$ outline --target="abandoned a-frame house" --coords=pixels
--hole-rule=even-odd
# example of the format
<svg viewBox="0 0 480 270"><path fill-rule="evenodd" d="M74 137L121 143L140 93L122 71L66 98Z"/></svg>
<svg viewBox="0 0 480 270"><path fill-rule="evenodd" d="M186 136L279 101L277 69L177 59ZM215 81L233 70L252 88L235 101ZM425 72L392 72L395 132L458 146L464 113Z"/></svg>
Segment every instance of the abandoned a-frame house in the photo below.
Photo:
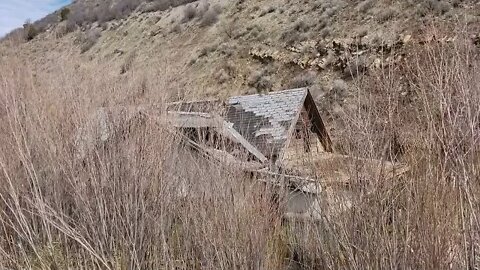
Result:
<svg viewBox="0 0 480 270"><path fill-rule="evenodd" d="M332 142L311 94L306 87L263 94L230 97L226 102L215 100L171 103L167 107L168 123L182 133L187 141L200 147L205 153L209 153L214 158L220 159L242 166L245 171L260 173L260 178L270 182L273 179L292 188L286 208L286 215L319 218L321 205L325 205L327 193L334 193L336 197L340 196L340 201L332 202L334 196L330 196L330 203L335 205L336 210L346 208L350 203L350 191L344 187L350 184L349 166L362 167L371 175L382 174L389 177L403 173L407 168L383 161L357 158L333 153ZM332 186L336 186L334 192L322 192Z"/></svg>
<svg viewBox="0 0 480 270"><path fill-rule="evenodd" d="M160 118L172 132L180 135L182 141L216 161L239 168L250 175L256 175L255 179L290 189L284 215L305 218L319 218L321 212L327 209L334 212L348 208L351 202L352 189L350 183L352 173L349 168L366 171L366 177L391 177L399 175L407 171L408 167L384 161L352 157L334 153L331 140L314 101L307 87L267 93L232 97L225 102L218 100L210 100L168 103ZM93 117L95 129L94 134L102 140L115 135L113 120L118 112L128 116L128 122L140 115L151 115L150 110L154 115L156 110L130 109L123 108L109 109L102 108ZM82 131L79 134L79 152L84 152L94 140L91 135Z"/></svg>
<svg viewBox="0 0 480 270"><path fill-rule="evenodd" d="M327 152L332 152L332 143L324 124L311 95L307 88L301 88L261 94L231 97L224 103L217 101L201 101L172 103L167 106L168 118L171 124L182 131L193 141L208 140L213 132L219 137L229 138L232 142L242 146L248 154L247 159L279 167L286 166L293 161L297 160L310 153Z"/></svg>

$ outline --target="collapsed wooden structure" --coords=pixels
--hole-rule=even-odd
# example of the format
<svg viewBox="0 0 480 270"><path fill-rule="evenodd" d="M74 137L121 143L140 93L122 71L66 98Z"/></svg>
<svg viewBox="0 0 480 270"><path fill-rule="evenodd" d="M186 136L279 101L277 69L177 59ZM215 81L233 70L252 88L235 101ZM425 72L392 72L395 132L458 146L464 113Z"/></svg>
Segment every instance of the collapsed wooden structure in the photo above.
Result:
<svg viewBox="0 0 480 270"><path fill-rule="evenodd" d="M406 172L408 167L384 161L358 158L334 153L330 137L308 88L300 88L261 94L231 97L225 102L214 100L169 103L166 112L168 124L184 136L185 140L213 158L236 167L241 167L244 171L256 174L256 178L268 183L287 186L291 189L285 211L286 216L308 218L319 218L328 191L341 194L343 202L329 203L338 205L337 210L349 207L348 188L350 182L349 165L360 166L370 174L390 178Z"/></svg>
<svg viewBox="0 0 480 270"><path fill-rule="evenodd" d="M105 141L116 134L112 122L133 121L137 116L154 117L170 130L181 137L183 142L213 160L236 169L240 169L253 178L271 185L288 189L287 200L284 209L285 216L318 219L327 207L329 211L341 211L350 207L351 201L350 197L352 190L350 169L366 171L372 177L392 178L406 172L409 167L389 162L353 157L334 153L331 139L309 90L305 87L269 93L231 97L225 102L218 100L210 100L168 103L164 111L160 113L157 109L133 108L103 108L97 111L87 123L90 127L79 130L76 140L79 154L84 155L96 140ZM122 120L115 119L119 114L123 115Z"/></svg>

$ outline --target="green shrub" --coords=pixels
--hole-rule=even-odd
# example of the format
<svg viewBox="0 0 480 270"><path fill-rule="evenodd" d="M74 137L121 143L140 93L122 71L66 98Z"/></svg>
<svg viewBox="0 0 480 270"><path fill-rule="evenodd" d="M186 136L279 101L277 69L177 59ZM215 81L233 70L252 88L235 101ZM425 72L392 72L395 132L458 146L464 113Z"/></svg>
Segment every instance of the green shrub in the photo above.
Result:
<svg viewBox="0 0 480 270"><path fill-rule="evenodd" d="M27 41L29 41L33 39L38 35L40 31L31 23L28 20L23 26L24 39Z"/></svg>
<svg viewBox="0 0 480 270"><path fill-rule="evenodd" d="M70 13L70 9L68 8L63 8L60 10L59 17L60 21L63 21L67 20Z"/></svg>

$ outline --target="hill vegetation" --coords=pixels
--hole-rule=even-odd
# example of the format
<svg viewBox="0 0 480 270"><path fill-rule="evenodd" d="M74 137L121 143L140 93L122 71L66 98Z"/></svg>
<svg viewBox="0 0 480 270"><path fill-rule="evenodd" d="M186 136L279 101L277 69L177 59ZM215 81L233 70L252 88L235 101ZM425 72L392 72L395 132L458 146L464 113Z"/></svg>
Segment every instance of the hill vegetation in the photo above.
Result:
<svg viewBox="0 0 480 270"><path fill-rule="evenodd" d="M10 269L322 269L410 268L417 269L474 269L479 266L480 113L479 4L474 1L392 1L382 0L344 1L338 0L304 1L273 0L267 1L108 1L78 0L65 8L7 36L0 44L0 223L0 267ZM366 178L362 168L350 168L354 198L352 208L338 215L326 215L318 222L293 222L280 216L284 194L276 194L278 205L272 203L273 190L253 179L246 178L238 169L206 160L187 150L165 125L150 116L131 122L125 113L117 120L120 134L94 150L92 154L81 160L77 158L75 134L99 107L163 106L165 102L261 92L307 86L313 92L338 152L355 156L403 162L412 168L406 175L394 179ZM185 190L196 190L195 194L185 194Z"/></svg>

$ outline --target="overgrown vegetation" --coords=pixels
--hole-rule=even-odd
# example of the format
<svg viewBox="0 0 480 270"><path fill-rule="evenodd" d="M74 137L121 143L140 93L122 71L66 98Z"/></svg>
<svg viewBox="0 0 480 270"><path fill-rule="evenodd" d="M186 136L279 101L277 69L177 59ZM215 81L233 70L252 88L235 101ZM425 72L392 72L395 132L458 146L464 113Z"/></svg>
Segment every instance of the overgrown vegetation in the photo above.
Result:
<svg viewBox="0 0 480 270"><path fill-rule="evenodd" d="M365 178L361 168L351 168L352 208L335 215L325 211L322 222L285 223L271 198L273 191L257 180L244 178L239 169L215 163L201 157L179 144L179 138L168 132L168 128L146 114L124 111L108 112L114 126L104 125L100 113L92 114L98 106L112 100L124 100L133 94L130 86L108 85L102 79L94 83L82 78L98 75L85 73L65 64L58 82L41 82L45 77L38 77L38 85L59 86L38 88L29 69L13 60L0 69L0 183L0 223L3 228L0 243L2 267L18 269L85 268L123 269L200 268L243 268L280 269L296 265L304 269L389 267L414 268L457 269L478 266L474 256L478 250L478 204L480 151L480 93L478 49L459 40L448 46L429 45L419 49L401 67L383 70L372 75L372 80L355 80L356 93L362 95L358 102L336 120L335 140L337 151L366 158L393 159L409 164L411 171L401 179ZM78 130L85 130L98 143L80 153ZM106 131L99 131L86 124L97 120ZM265 78L254 74L252 81L258 84ZM394 141L402 146L403 151L394 151ZM105 91L112 86L116 92Z"/></svg>
<svg viewBox="0 0 480 270"><path fill-rule="evenodd" d="M171 7L175 7L187 4L196 1L194 0L127 0L119 1L107 0L102 2L96 6L91 6L83 2L75 3L71 5L71 19L77 24L82 25L88 23L98 22L102 23L110 21L114 19L119 20L127 17L135 11L137 10L145 12L164 11Z"/></svg>
<svg viewBox="0 0 480 270"><path fill-rule="evenodd" d="M39 34L39 30L29 21L27 21L23 26L23 31L24 39L27 41L29 41L33 39Z"/></svg>
<svg viewBox="0 0 480 270"><path fill-rule="evenodd" d="M59 17L60 21L63 21L67 20L70 13L70 9L68 8L63 8L60 10Z"/></svg>
<svg viewBox="0 0 480 270"><path fill-rule="evenodd" d="M80 52L83 53L91 49L97 42L101 35L100 30L98 29L92 29L85 33L78 33L77 37L75 39L75 43L80 46Z"/></svg>
<svg viewBox="0 0 480 270"><path fill-rule="evenodd" d="M258 92L263 92L271 90L273 85L271 77L269 75L267 70L263 70L259 71L260 70L255 70L254 72L253 70L247 79L247 82L248 86L255 88Z"/></svg>
<svg viewBox="0 0 480 270"><path fill-rule="evenodd" d="M338 31L335 21L342 12L342 0L320 0L312 7L321 15L308 20L307 4L296 8L288 21L273 20L279 13L286 17L293 11L286 7L247 9L257 21L247 25L227 11L217 28L223 39L213 39L209 35L216 28L198 30L203 34L180 45L175 38L189 36L196 25L207 26L217 23L219 9L188 1L154 1L122 6L104 4L83 9L74 6L55 32L60 37L79 28L73 36L76 48L67 53L90 52L78 58L57 58L57 44L44 59L28 53L28 62L0 53L0 221L0 268L11 269L383 269L477 269L480 244L479 226L480 152L480 64L478 44L472 45L470 37L460 31L433 34L439 38L457 34L452 41L438 40L429 41L417 36L401 52L402 60L389 62L382 58L378 68L371 68L373 59L362 43L340 56L342 65L335 65L323 43L314 43L314 53L304 50L299 41L321 40ZM161 120L161 108L153 114L136 108L163 107L168 95L186 96L188 90L189 99L202 99L206 95L215 96L204 87L210 73L213 83L207 87L225 89L226 93L252 88L254 93L298 87L315 86L326 79L319 104L338 153L409 164L410 171L401 177L387 179L381 174L368 178L360 165L346 169L352 181L347 187L325 183L324 210L321 221L294 222L282 217L285 194L243 174L240 169L206 159L182 143ZM134 10L145 12L163 11L179 3L186 4L167 28L182 35L162 36L147 41L158 42L107 46L110 38L117 42L115 35L105 35L97 47L101 29L90 23L122 18ZM322 70L316 66L300 69L299 65L279 60L252 63L248 50L260 41L274 57L320 55L328 64ZM402 19L404 14L393 6L377 14L379 1L350 1L359 15L376 24ZM328 212L328 203L339 189L352 195L352 206L339 213ZM443 10L428 2L411 0L401 4L413 5L426 16L449 13L457 5L466 5L464 0ZM183 24L178 24L188 6L194 9L194 16ZM259 20L283 24L273 36L268 25ZM42 70L40 63L47 58L55 58L54 64ZM148 48L148 57L156 58L155 64L147 63L143 48ZM41 40L25 44L43 50ZM181 66L193 56L197 64ZM102 50L99 59L94 58L96 48ZM26 28L17 32L23 41ZM82 150L83 142L91 147ZM197 81L184 78L202 77ZM197 44L202 39L209 44Z"/></svg>

